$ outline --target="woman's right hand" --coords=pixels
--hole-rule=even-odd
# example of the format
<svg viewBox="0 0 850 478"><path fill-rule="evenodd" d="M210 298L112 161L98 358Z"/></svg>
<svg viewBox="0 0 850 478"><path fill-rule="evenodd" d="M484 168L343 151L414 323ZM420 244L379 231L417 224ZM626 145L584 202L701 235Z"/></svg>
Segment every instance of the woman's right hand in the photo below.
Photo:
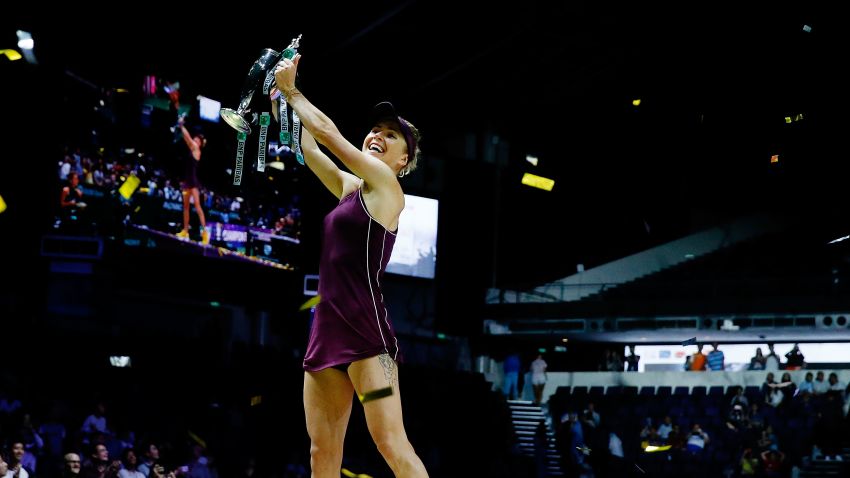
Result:
<svg viewBox="0 0 850 478"><path fill-rule="evenodd" d="M301 55L297 54L292 60L284 58L279 62L275 68L275 85L279 91L288 97L288 93L295 88L295 81L297 70Z"/></svg>

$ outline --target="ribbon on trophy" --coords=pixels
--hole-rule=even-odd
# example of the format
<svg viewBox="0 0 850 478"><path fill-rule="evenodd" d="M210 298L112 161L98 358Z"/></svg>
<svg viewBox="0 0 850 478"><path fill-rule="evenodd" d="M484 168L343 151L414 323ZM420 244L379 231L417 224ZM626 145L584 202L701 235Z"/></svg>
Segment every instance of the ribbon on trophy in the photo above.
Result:
<svg viewBox="0 0 850 478"><path fill-rule="evenodd" d="M261 89L264 97L268 95L274 79L274 68L282 58L292 59L297 53L301 38L300 34L292 40L288 47L281 52L270 49L264 49L249 71L241 92L239 105L236 110L228 108L221 108L220 115L228 124L239 132L237 136L237 150L236 167L234 171L234 185L240 185L243 166L245 140L251 132L251 124L256 124L259 119L260 132L257 171L265 171L266 146L270 117L268 112L262 112L259 116L255 113L250 121L246 119L251 102L257 89ZM294 131L290 132L290 123L285 99L282 94L279 102L280 122L281 127L280 138L281 144L292 145L299 163L304 164L300 146L300 123L294 110L292 124ZM291 143L295 138L295 144Z"/></svg>
<svg viewBox="0 0 850 478"><path fill-rule="evenodd" d="M265 169L266 147L268 127L270 123L270 114L267 112L262 112L259 119L260 129L257 164L257 171L264 173Z"/></svg>
<svg viewBox="0 0 850 478"><path fill-rule="evenodd" d="M237 133L237 150L236 163L233 176L234 180L233 184L237 186L241 184L241 180L243 168L245 145L247 137L247 133L241 131Z"/></svg>

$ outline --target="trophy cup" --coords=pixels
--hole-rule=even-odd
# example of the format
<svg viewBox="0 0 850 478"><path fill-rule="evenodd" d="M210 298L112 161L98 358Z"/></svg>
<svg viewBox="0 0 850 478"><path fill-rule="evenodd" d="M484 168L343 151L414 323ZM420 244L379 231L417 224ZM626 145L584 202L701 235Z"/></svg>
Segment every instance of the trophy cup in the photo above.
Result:
<svg viewBox="0 0 850 478"><path fill-rule="evenodd" d="M245 117L254 94L266 77L270 75L277 63L284 57L291 59L295 55L302 35L298 35L282 53L268 48L263 50L260 57L253 63L241 90L240 101L236 110L228 108L221 108L220 115L229 125L238 131L247 134L251 133L250 122Z"/></svg>

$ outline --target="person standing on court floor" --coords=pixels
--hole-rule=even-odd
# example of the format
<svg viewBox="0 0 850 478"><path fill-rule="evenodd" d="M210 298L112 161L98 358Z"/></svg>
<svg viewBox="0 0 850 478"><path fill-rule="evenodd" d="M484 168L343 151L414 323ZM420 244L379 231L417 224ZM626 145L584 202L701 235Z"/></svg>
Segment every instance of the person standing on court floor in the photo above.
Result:
<svg viewBox="0 0 850 478"><path fill-rule="evenodd" d="M418 130L407 120L398 115L390 102L379 103L372 111L371 128L359 147L346 140L332 120L309 101L294 85L301 56L283 58L275 68L275 93L280 92L290 108L296 113L304 130L294 129L293 140L300 139L306 165L340 202L326 217L320 263L319 302L316 306L304 363L304 402L307 430L311 440L311 470L313 478L340 477L344 438L352 407L352 394L356 392L362 404L369 431L378 450L396 476L410 478L428 477L428 473L409 441L403 424L398 371L399 345L384 302L381 280L393 249L405 200L399 179L415 169L420 155ZM317 145L322 145L351 172L343 171Z"/></svg>

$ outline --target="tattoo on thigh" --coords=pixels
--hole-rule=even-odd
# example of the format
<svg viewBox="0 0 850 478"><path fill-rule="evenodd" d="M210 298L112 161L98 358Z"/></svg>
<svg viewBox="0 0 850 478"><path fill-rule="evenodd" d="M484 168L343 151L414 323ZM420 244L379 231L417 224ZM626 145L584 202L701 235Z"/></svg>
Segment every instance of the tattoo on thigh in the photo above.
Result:
<svg viewBox="0 0 850 478"><path fill-rule="evenodd" d="M387 354L382 354L378 356L379 362L384 370L385 376L391 386L398 386L398 372L397 365L393 359Z"/></svg>

